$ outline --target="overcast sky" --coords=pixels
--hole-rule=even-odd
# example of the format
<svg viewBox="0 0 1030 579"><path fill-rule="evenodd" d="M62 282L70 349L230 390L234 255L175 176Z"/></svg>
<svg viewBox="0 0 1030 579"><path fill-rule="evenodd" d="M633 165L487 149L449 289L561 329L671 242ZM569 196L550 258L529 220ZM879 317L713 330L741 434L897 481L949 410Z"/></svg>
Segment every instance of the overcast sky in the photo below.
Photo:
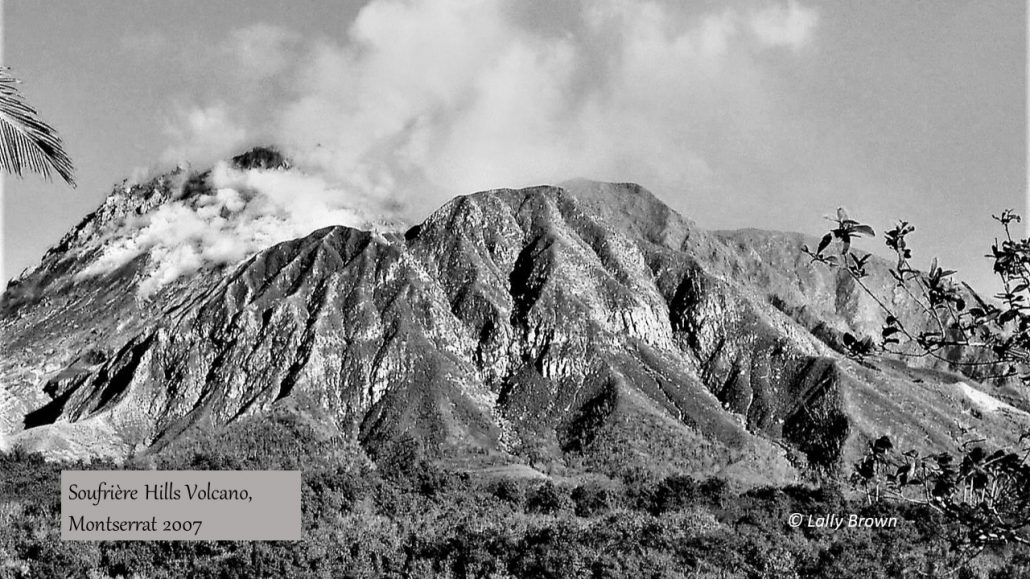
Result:
<svg viewBox="0 0 1030 579"><path fill-rule="evenodd" d="M752 227L822 233L824 216L842 205L880 231L900 217L916 223L917 261L938 254L976 284L986 284L991 272L983 255L996 232L990 213L1026 206L1026 9L1024 1L870 0L839 2L753 0L740 2L516 1L351 2L246 0L72 1L5 0L3 61L22 79L25 94L62 135L78 169L79 187L6 179L3 250L7 278L36 263L46 247L96 206L122 178L139 179L184 161L199 169L256 143L279 143L334 192L366 207L416 222L451 196L488 188L553 183L575 177L639 182L698 224L710 228Z"/></svg>

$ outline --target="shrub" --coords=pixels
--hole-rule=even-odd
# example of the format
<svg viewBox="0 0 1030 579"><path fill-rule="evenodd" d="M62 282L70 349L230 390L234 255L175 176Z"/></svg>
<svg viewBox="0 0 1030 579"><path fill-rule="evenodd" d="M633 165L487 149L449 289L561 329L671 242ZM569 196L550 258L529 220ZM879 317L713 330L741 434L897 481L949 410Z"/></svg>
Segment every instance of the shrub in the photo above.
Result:
<svg viewBox="0 0 1030 579"><path fill-rule="evenodd" d="M574 503L576 515L580 517L591 517L606 513L617 506L619 502L617 492L609 486L595 481L591 481L578 486L571 492L571 498Z"/></svg>
<svg viewBox="0 0 1030 579"><path fill-rule="evenodd" d="M526 502L527 512L551 515L556 515L572 509L573 505L570 495L567 488L555 484L550 481L547 481L536 487L528 494Z"/></svg>

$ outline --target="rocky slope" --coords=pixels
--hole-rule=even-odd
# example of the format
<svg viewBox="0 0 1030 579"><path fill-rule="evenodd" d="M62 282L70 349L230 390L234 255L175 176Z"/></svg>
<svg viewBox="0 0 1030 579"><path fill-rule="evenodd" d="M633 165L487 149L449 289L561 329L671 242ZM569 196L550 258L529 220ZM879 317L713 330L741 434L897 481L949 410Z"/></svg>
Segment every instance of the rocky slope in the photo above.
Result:
<svg viewBox="0 0 1030 579"><path fill-rule="evenodd" d="M231 267L206 269L143 300L136 294L146 255L102 276L76 276L96 260L106 230L167 200L174 178L203 188L204 176L171 176L114 194L5 294L2 324L0 431L5 446L18 443L59 455L155 453L190 430L228 423L282 406L315 408L335 428L360 441L373 456L399 443L418 445L437 458L466 466L520 463L543 469L610 473L637 465L725 476L747 482L787 482L817 470L836 470L861 452L869 438L888 434L905 446L944 449L973 434L1007 445L1027 421L1023 398L933 367L913 368L888 359L855 363L836 352L842 332L878 335L883 313L844 277L810 262L800 251L803 236L759 231L709 233L700 229L636 185L576 181L557 187L489 191L456 198L405 233L385 234L335 226L271 247ZM875 263L871 284L918 319L906 296L894 293L882 263ZM254 170L287 170L288 164L257 154Z"/></svg>

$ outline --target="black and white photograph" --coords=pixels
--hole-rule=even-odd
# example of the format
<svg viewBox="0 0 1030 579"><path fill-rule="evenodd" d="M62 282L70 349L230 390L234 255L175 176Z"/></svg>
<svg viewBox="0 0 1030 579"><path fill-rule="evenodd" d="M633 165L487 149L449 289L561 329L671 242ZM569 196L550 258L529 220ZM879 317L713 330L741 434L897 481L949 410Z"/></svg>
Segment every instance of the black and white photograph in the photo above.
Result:
<svg viewBox="0 0 1030 579"><path fill-rule="evenodd" d="M1030 286L1027 2L1010 0L0 0L0 578L321 578L1030 578Z"/></svg>

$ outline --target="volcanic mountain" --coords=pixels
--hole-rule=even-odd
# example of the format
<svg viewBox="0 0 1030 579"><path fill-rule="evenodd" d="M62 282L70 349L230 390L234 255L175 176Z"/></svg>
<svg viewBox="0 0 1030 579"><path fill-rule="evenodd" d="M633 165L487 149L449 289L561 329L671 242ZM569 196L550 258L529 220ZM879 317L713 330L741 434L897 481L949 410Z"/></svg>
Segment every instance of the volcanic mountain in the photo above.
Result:
<svg viewBox="0 0 1030 579"><path fill-rule="evenodd" d="M983 384L939 366L914 367L889 358L850 359L843 354L842 335L878 336L885 314L846 274L812 262L800 249L815 242L799 234L759 231L703 231L637 185L581 181L516 190L500 189L455 198L406 232L333 226L261 250L243 260L174 279L142 298L139 290L154 257L144 253L109 271L89 275L115 230L171 201L212 194L206 176L179 173L118 189L46 254L39 266L13 282L4 295L0 371L0 441L62 457L156 453L190 433L260 418L279 408L315 416L325 427L359 443L372 457L400 443L418 445L430 456L454 465L499 464L612 473L636 464L750 482L788 482L818 472L838 472L863 451L870 439L886 434L904 447L945 450L974 435L999 445L1011 443L1028 420L1026 400L1015 390ZM867 284L917 327L921 315L908 296L895 290L885 262L873 257ZM241 171L290 171L289 164L264 150L234 159Z"/></svg>

